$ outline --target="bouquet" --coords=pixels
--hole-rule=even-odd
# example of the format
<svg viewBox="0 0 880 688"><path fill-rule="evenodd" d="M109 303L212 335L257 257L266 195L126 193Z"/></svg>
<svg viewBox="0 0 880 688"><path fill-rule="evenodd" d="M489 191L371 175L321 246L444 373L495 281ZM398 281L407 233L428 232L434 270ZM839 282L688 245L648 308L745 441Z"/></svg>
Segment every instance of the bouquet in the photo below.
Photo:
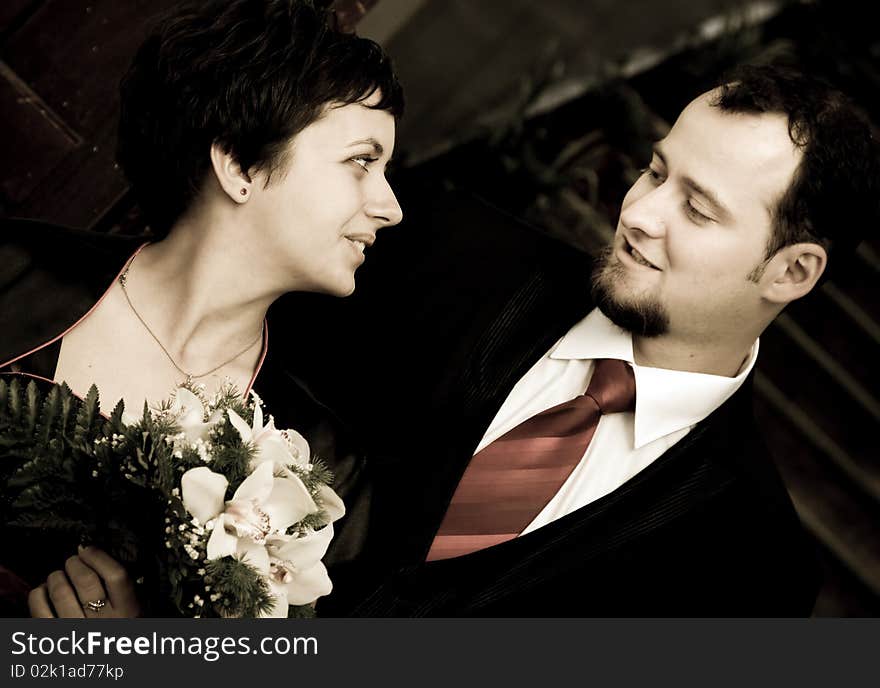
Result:
<svg viewBox="0 0 880 688"><path fill-rule="evenodd" d="M197 387L180 387L170 399L151 409L146 403L140 418L129 417L121 400L108 418L100 414L98 390L93 386L84 399L77 398L65 384L54 384L44 395L33 380L24 389L16 376L10 382L0 379L0 506L2 512L4 553L0 562L23 576L41 579L79 544L97 544L126 566L139 583L152 615L202 617L311 616L311 602L331 591L330 579L321 560L333 535L333 522L344 514L342 502L329 486L332 477L325 464L311 457L308 443L297 431L277 429L254 392L245 403L232 385L225 385L211 400Z"/></svg>

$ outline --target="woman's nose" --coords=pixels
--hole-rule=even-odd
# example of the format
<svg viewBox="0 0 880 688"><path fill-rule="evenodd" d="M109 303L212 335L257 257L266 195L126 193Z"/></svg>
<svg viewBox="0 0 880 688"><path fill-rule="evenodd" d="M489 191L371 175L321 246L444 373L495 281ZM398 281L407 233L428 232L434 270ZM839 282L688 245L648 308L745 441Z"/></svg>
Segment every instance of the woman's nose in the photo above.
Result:
<svg viewBox="0 0 880 688"><path fill-rule="evenodd" d="M387 180L383 176L374 193L371 195L366 207L366 212L371 217L381 221L384 226L392 226L401 222L403 215L402 210L392 189Z"/></svg>

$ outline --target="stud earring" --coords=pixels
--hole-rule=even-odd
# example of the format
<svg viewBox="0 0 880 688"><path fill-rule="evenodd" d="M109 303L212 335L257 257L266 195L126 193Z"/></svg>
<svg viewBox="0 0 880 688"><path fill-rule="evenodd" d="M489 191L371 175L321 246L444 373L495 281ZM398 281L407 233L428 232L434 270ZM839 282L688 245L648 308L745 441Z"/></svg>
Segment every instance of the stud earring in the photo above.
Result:
<svg viewBox="0 0 880 688"><path fill-rule="evenodd" d="M246 188L241 188L240 193L241 196L247 196L247 194L248 192Z"/></svg>

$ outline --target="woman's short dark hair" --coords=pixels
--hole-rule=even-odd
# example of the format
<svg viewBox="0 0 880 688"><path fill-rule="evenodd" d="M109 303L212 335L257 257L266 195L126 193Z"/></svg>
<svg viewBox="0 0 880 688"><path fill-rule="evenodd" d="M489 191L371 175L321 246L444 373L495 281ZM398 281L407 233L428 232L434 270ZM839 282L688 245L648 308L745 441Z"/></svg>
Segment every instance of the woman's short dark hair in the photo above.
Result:
<svg viewBox="0 0 880 688"><path fill-rule="evenodd" d="M821 244L829 255L829 268L840 262L840 258L851 255L869 230L875 231L880 222L880 150L866 118L842 93L820 80L786 68L772 65L753 65L739 68L727 76L713 104L723 111L734 113L779 113L787 116L790 138L803 154L789 187L779 200L774 213L774 226L766 253L768 258L787 245L804 242Z"/></svg>
<svg viewBox="0 0 880 688"><path fill-rule="evenodd" d="M335 30L330 13L305 0L205 0L188 2L161 18L137 53L121 84L121 108L117 156L148 222L156 235L164 235L200 192L210 165L209 147L216 142L247 172L265 170L269 177L285 165L284 153L291 138L320 117L328 103L359 103L379 91L381 97L371 108L386 110L398 119L403 113L403 95L388 57L375 42Z"/></svg>

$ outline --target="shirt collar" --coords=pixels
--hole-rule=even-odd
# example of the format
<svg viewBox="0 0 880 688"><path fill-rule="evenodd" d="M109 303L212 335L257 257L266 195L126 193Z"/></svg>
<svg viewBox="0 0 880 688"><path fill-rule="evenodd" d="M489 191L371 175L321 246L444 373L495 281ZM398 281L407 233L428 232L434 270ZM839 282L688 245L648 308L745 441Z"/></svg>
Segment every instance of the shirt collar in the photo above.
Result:
<svg viewBox="0 0 880 688"><path fill-rule="evenodd" d="M632 335L612 323L597 307L585 318L572 327L550 353L550 358L558 360L590 360L602 358L616 358L629 362L633 367L636 385L636 404L634 420L634 447L637 449L659 438L690 427L701 421L727 400L742 384L755 365L759 348L759 340L755 341L738 374L734 377L639 366L634 363Z"/></svg>

